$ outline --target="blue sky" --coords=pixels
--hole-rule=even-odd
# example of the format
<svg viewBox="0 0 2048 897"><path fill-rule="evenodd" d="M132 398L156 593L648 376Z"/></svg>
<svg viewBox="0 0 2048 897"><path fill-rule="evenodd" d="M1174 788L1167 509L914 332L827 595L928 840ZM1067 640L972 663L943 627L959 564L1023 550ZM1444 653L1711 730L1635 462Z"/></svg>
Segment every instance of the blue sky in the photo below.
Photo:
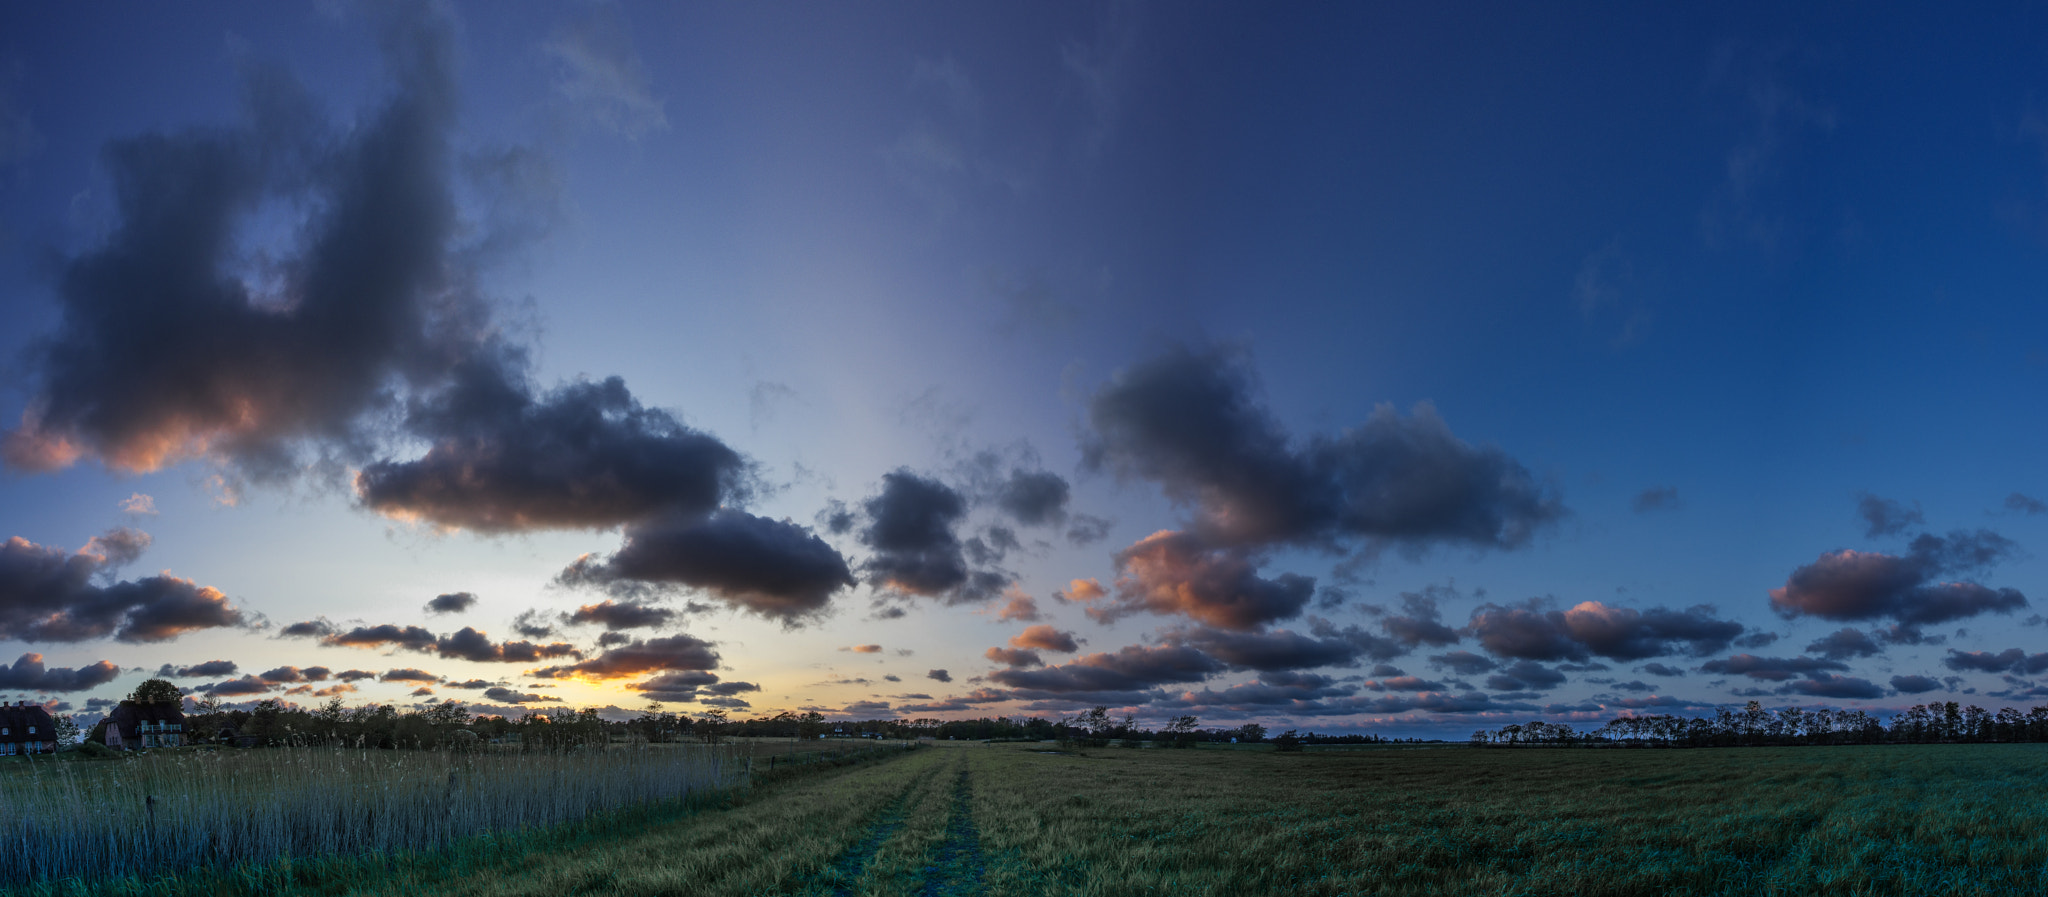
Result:
<svg viewBox="0 0 2048 897"><path fill-rule="evenodd" d="M1 652L9 694L89 707L169 665L185 688L231 700L465 701L492 712L571 705L905 716L1055 715L1103 703L1138 715L1419 734L1747 701L1889 709L1934 699L2031 706L2047 666L2037 583L2048 493L2036 459L2048 342L2035 292L2048 272L2048 22L2033 8L1962 18L1906 7L1673 9L1042 4L1029 7L458 4L427 9L257 5L12 9L0 14L0 409L7 435L0 514Z"/></svg>

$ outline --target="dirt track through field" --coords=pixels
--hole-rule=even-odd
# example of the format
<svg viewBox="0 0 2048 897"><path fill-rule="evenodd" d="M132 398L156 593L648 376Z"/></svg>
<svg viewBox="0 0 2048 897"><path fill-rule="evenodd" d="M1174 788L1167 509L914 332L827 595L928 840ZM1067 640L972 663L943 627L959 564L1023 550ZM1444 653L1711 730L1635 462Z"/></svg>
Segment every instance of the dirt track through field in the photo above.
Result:
<svg viewBox="0 0 2048 897"><path fill-rule="evenodd" d="M904 824L906 806L915 792L917 783L913 781L905 786L902 793L885 809L866 837L851 848L834 863L832 868L843 883L833 888L834 897L853 897L856 893L855 886L861 879L883 844L890 840Z"/></svg>
<svg viewBox="0 0 2048 897"><path fill-rule="evenodd" d="M926 867L923 897L960 897L983 894L986 866L980 844L979 831L972 818L970 797L971 787L969 772L963 767L958 772L945 840L935 849L932 865Z"/></svg>

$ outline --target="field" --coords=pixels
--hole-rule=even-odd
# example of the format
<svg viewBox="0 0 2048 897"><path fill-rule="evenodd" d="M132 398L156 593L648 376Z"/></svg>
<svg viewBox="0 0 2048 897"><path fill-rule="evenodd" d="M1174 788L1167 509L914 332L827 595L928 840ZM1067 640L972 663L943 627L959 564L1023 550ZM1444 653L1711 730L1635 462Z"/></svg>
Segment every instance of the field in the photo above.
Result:
<svg viewBox="0 0 2048 897"><path fill-rule="evenodd" d="M726 806L648 815L627 825L565 829L512 850L466 851L309 865L237 883L163 882L142 892L507 895L613 894L1082 895L1159 894L2034 894L2048 874L2048 750L2031 744L1691 750L1441 749L1297 753L1105 749L1043 754L1049 745L944 744L873 763L783 773Z"/></svg>

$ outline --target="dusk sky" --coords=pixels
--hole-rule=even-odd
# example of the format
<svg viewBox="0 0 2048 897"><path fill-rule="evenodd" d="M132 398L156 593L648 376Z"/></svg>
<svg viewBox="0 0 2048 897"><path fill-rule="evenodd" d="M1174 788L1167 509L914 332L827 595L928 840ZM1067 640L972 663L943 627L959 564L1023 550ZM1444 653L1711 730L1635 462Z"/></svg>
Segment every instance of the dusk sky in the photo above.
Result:
<svg viewBox="0 0 2048 897"><path fill-rule="evenodd" d="M2048 416L2048 13L2005 5L1960 16L1928 6L1357 4L111 4L0 8L0 696L90 711L157 674L224 701L465 702L489 714L581 706L871 718L1058 716L1101 704L1141 720L1451 737L1536 718L1580 722L1746 703L1890 710L1938 699L1994 706L2048 704Z"/></svg>

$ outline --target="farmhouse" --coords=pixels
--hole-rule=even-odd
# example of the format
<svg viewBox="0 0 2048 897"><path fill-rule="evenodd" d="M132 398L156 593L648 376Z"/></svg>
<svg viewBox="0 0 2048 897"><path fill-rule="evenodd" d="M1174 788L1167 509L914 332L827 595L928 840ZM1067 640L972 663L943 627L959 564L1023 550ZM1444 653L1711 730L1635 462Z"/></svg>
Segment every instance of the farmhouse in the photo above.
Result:
<svg viewBox="0 0 2048 897"><path fill-rule="evenodd" d="M184 743L183 734L184 720L181 706L173 703L155 703L141 704L123 700L108 718L103 741L108 747L116 749L138 749L179 746Z"/></svg>
<svg viewBox="0 0 2048 897"><path fill-rule="evenodd" d="M0 755L54 752L56 748L53 718L43 706L22 701L10 705L0 704Z"/></svg>

